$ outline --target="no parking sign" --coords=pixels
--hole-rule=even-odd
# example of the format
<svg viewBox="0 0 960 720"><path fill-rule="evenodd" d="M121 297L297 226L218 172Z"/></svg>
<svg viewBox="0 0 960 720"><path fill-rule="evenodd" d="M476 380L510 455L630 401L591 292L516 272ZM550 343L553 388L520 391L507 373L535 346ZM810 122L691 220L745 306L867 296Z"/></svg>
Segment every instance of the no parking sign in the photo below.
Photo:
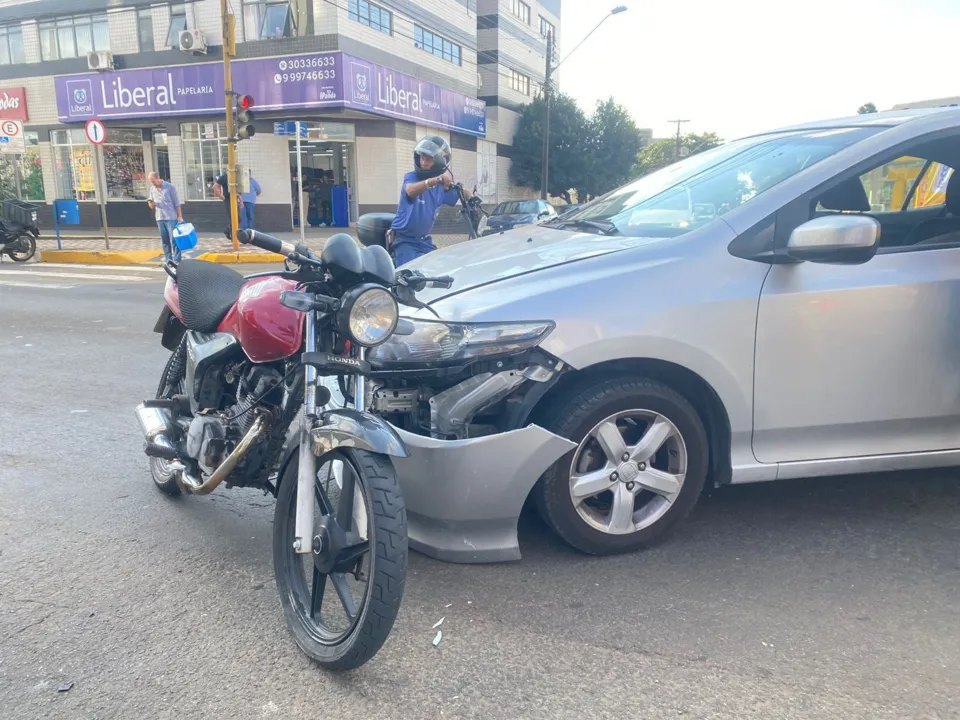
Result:
<svg viewBox="0 0 960 720"><path fill-rule="evenodd" d="M22 121L10 119L0 121L0 154L16 154L25 152L25 145Z"/></svg>

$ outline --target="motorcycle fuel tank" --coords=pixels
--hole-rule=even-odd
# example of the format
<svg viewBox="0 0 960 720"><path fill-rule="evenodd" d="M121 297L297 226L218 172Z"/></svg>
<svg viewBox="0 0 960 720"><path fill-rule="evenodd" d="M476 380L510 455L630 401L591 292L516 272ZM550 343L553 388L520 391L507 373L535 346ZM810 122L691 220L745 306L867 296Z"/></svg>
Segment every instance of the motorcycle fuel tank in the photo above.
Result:
<svg viewBox="0 0 960 720"><path fill-rule="evenodd" d="M270 362L288 357L301 349L303 339L304 317L302 313L283 306L279 303L281 293L285 290L293 290L296 286L295 281L277 277L253 279L245 285L237 302L220 323L217 331L231 333L239 340L242 348L249 359L256 363Z"/></svg>

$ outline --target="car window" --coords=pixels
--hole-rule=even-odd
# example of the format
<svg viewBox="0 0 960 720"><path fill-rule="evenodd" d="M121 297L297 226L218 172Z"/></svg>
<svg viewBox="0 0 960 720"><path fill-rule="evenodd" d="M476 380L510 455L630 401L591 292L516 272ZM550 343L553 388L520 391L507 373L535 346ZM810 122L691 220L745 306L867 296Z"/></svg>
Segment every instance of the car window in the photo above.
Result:
<svg viewBox="0 0 960 720"><path fill-rule="evenodd" d="M812 216L835 213L860 214L874 217L881 225L879 252L899 252L935 247L960 245L960 216L947 211L947 188L953 173L951 166L931 158L948 158L954 156L956 136L919 141L914 151L889 160L879 160L873 168L860 174L838 179L821 192L814 205Z"/></svg>
<svg viewBox="0 0 960 720"><path fill-rule="evenodd" d="M886 213L943 207L946 202L946 186L953 169L947 165L917 157L906 155L859 176L869 201L871 213Z"/></svg>
<svg viewBox="0 0 960 720"><path fill-rule="evenodd" d="M527 201L512 201L501 203L496 209L494 214L535 214L539 212L538 207L538 201L533 200Z"/></svg>
<svg viewBox="0 0 960 720"><path fill-rule="evenodd" d="M617 189L566 216L563 222L606 221L613 224L619 233L632 236L679 235L701 226L749 201L788 178L850 145L878 132L876 127L845 128L784 132L738 140L678 162Z"/></svg>

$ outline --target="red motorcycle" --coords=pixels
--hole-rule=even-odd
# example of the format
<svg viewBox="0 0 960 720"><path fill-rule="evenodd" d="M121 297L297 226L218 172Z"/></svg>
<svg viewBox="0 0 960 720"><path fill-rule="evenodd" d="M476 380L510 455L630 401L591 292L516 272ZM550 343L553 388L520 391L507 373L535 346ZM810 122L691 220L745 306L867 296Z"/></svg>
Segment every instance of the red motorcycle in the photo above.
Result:
<svg viewBox="0 0 960 720"><path fill-rule="evenodd" d="M355 669L372 658L387 639L399 611L404 588L408 548L405 508L391 457L407 457L405 445L389 423L363 410L365 351L397 333L412 332L412 325L399 318L398 301L417 305L414 293L428 286L449 287L453 278L427 278L411 273L398 273L383 247L361 248L345 233L329 238L319 258L303 245L294 246L258 231L239 231L240 241L287 256L287 270L243 276L224 266L190 259L166 264L165 305L154 329L171 355L163 371L156 397L136 407L154 484L168 495L207 495L220 485L259 488L276 496L273 543L275 577L286 622L301 650L324 667L337 670ZM317 381L319 375L353 376L355 408L325 409L331 393Z"/></svg>

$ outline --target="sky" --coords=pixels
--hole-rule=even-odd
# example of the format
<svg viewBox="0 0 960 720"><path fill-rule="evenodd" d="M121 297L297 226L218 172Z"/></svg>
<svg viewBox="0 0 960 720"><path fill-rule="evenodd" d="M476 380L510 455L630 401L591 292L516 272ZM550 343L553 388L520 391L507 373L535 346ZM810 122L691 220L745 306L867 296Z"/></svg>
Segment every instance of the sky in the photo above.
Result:
<svg viewBox="0 0 960 720"><path fill-rule="evenodd" d="M855 114L858 106L871 101L882 111L898 103L960 96L960 65L956 58L956 43L960 35L960 0L807 0L786 3L781 0L599 0L563 0L561 16L559 86L589 112L599 100L611 96L628 109L639 127L653 128L655 137L673 136L677 128L666 121L686 118L682 133L716 131L724 140L792 124ZM566 54L613 8L622 3L629 10L611 17L568 58Z"/></svg>

